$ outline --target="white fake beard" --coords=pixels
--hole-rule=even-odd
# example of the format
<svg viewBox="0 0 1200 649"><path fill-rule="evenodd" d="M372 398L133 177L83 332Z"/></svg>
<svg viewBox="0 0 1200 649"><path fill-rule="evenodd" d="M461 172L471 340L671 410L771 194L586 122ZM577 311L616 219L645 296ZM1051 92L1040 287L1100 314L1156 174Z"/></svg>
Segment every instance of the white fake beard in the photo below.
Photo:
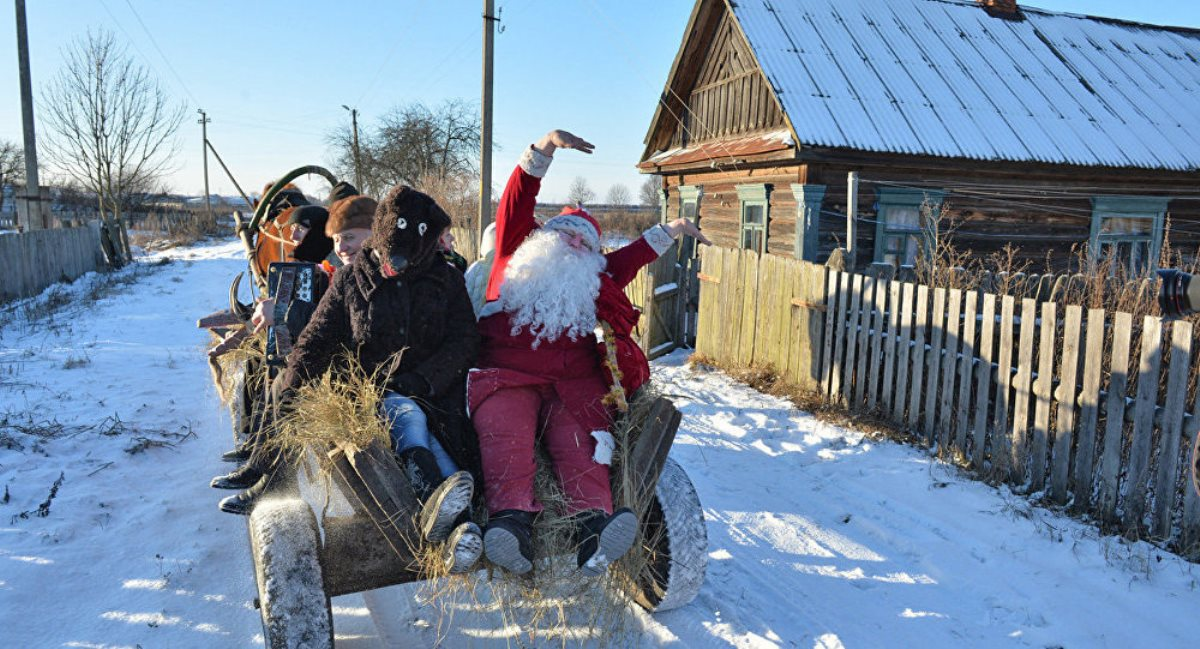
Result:
<svg viewBox="0 0 1200 649"><path fill-rule="evenodd" d="M531 234L518 248L507 265L499 299L502 310L509 314L512 326L511 334L515 336L526 326L534 337L533 348L537 348L542 340L553 341L564 335L573 340L593 333L597 324L595 303L600 291L600 274L606 266L606 258L598 253L573 249L556 231L539 230Z"/></svg>

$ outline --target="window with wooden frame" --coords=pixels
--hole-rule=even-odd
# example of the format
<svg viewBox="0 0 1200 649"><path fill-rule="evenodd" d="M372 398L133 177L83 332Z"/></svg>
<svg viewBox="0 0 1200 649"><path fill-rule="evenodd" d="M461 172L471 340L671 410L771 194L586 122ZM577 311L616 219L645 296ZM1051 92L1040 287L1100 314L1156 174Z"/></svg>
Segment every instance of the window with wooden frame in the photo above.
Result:
<svg viewBox="0 0 1200 649"><path fill-rule="evenodd" d="M1116 274L1118 267L1133 276L1148 274L1155 270L1161 249L1165 216L1170 197L1099 196L1092 199L1093 207L1089 248L1093 259L1099 261L1108 258L1114 262L1110 272Z"/></svg>
<svg viewBox="0 0 1200 649"><path fill-rule="evenodd" d="M917 258L921 253L932 249L933 242L929 240L929 230L926 226L926 217L938 218L945 193L941 191L912 188L880 188L878 192L874 261L892 264L896 266L915 265Z"/></svg>
<svg viewBox="0 0 1200 649"><path fill-rule="evenodd" d="M762 254L766 254L769 217L769 197L771 186L766 184L745 184L736 186L740 205L740 248L754 250Z"/></svg>
<svg viewBox="0 0 1200 649"><path fill-rule="evenodd" d="M700 226L699 208L703 195L703 188L699 186L679 186L678 189L680 202L679 207L679 215L689 219ZM696 242L690 237L681 237L679 259L690 259L696 256ZM663 212L663 223L667 223L670 219L666 210Z"/></svg>

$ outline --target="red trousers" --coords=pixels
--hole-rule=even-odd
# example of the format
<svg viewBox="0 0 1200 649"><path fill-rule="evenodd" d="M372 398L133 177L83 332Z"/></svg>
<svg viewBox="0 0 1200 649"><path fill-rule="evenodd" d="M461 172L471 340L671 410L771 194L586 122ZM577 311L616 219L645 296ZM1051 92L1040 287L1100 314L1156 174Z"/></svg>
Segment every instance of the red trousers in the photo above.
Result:
<svg viewBox="0 0 1200 649"><path fill-rule="evenodd" d="M612 514L612 500L608 466L594 462L595 440L591 437L592 428L582 425L562 402L552 384L499 388L473 410L472 416L479 438L487 508L490 513L508 509L540 512L543 507L534 497L535 445L541 441L552 460L555 473L566 497L568 514L590 509L600 509Z"/></svg>

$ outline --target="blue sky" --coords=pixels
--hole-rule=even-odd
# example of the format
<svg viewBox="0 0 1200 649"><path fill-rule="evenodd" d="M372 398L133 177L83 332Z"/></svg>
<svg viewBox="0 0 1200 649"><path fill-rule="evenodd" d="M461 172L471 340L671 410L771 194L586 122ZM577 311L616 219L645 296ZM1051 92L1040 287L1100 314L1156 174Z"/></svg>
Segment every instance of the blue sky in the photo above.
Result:
<svg viewBox="0 0 1200 649"><path fill-rule="evenodd" d="M211 0L26 0L35 93L59 69L62 48L94 27L108 27L190 112L180 132L176 169L167 181L179 192L202 194L201 143L196 108L209 111L209 137L247 191L296 166L329 161L325 134L350 119L342 103L360 108L360 125L372 123L387 108L419 100L431 105L454 97L479 101L482 2L471 0L342 2ZM693 5L693 0L498 0L504 30L495 39L495 184L500 186L520 149L552 126L570 129L597 144L595 155L562 154L544 185L543 199L562 200L573 177L584 175L601 199L613 183L623 183L635 194L641 179L633 167L642 151L642 142ZM1031 5L1053 10L1117 17L1152 23L1200 27L1200 3L1175 0L1131 3L1112 0L1042 0ZM0 10L0 88L0 138L20 142L21 132L13 13ZM231 195L235 191L214 161L209 163L212 191ZM324 182L311 181L304 187L323 194Z"/></svg>

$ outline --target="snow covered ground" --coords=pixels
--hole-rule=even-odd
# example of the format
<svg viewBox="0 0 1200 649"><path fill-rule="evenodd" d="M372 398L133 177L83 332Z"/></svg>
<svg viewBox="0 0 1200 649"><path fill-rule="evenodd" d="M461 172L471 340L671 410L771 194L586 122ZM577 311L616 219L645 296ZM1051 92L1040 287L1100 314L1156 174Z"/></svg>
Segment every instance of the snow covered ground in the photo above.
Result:
<svg viewBox="0 0 1200 649"><path fill-rule="evenodd" d="M775 398L763 396L716 373L688 368L681 352L655 363L655 378L685 413L673 453L697 485L707 520L710 567L701 595L688 607L654 616L635 615L648 647L1172 647L1193 646L1200 635L1198 568L1144 543L1129 544L961 476L910 447L870 441L861 433L825 424ZM238 243L170 251L172 263L141 269L137 281L83 308L69 307L47 322L10 321L0 329L0 645L7 647L249 647L261 642L244 520L217 512L209 477L225 469L216 456L230 444L229 424L211 385L203 354L206 333L195 329L195 318L222 306L230 278L243 268ZM339 647L382 647L361 595L334 600ZM511 642L491 632L499 621L480 611L457 618L443 647L503 647ZM391 612L405 646L430 646L435 642L433 612L404 605ZM409 600L412 589L395 588L378 599ZM61 475L62 481L44 517L37 511ZM63 295L84 294L91 277L76 282Z"/></svg>

